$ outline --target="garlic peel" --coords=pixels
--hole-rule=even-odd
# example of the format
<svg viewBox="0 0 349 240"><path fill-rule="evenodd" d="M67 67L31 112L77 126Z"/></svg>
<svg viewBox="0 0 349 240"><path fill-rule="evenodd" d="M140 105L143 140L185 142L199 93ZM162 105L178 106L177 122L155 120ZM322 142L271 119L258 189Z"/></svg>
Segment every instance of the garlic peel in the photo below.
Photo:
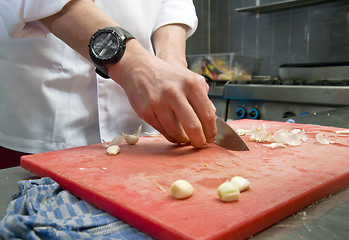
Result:
<svg viewBox="0 0 349 240"><path fill-rule="evenodd" d="M272 134L268 131L267 131L265 126L264 123L261 127L257 126L253 126L250 131L251 135L250 137L250 141L262 142L266 141L270 141L271 135Z"/></svg>
<svg viewBox="0 0 349 240"><path fill-rule="evenodd" d="M123 139L124 138L120 135L116 135L118 136L114 137L110 143L107 143L103 138L102 141L102 146L107 148L114 145L120 145L122 143Z"/></svg>
<svg viewBox="0 0 349 240"><path fill-rule="evenodd" d="M182 199L190 197L194 193L194 189L193 187L188 181L184 180L176 180L171 186L171 194L174 198L178 199Z"/></svg>
<svg viewBox="0 0 349 240"><path fill-rule="evenodd" d="M319 143L327 145L327 144L334 143L334 141L330 141L326 139L322 133L318 133L317 135L316 133L316 138Z"/></svg>
<svg viewBox="0 0 349 240"><path fill-rule="evenodd" d="M290 133L286 130L282 129L276 132L275 132L272 138L275 142L280 143L287 144L291 146L297 146L301 144L302 143L301 138L300 138L298 133L296 132L292 132Z"/></svg>
<svg viewBox="0 0 349 240"><path fill-rule="evenodd" d="M140 125L137 131L134 135L130 135L128 134L122 133L122 136L128 144L133 145L135 145L139 140L139 135L141 131L142 127L142 125Z"/></svg>

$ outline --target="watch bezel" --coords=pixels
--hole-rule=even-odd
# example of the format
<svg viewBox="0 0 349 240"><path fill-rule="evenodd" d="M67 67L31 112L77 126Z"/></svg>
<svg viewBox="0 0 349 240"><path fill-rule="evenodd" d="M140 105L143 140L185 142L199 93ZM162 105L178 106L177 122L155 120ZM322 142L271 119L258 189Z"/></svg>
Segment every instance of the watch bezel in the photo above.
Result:
<svg viewBox="0 0 349 240"><path fill-rule="evenodd" d="M96 72L100 75L105 78L109 78L108 74L106 69L110 66L119 62L123 55L126 48L126 40L130 38L135 38L125 30L119 27L108 27L106 28L98 29L98 31L93 34L91 38L88 46L89 48L89 55L96 68ZM96 40L100 35L105 33L108 33L113 35L113 36L118 42L118 46L115 51L114 55L108 58L101 58L96 52L94 48L95 46L94 44Z"/></svg>

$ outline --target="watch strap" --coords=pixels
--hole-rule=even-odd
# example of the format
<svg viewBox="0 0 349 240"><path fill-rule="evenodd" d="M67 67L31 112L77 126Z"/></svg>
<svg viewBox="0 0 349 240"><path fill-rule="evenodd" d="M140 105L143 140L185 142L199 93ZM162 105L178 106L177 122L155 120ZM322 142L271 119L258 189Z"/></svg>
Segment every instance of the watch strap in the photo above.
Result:
<svg viewBox="0 0 349 240"><path fill-rule="evenodd" d="M124 28L120 27L108 27L105 29L109 29L114 31L118 33L119 35L124 36L125 36L125 39L134 39L135 37L126 30Z"/></svg>

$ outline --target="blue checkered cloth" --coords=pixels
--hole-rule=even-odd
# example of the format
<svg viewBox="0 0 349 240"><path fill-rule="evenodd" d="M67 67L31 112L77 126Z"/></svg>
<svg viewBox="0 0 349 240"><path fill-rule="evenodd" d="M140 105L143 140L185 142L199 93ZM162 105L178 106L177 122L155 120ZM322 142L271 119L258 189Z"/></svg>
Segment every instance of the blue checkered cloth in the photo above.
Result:
<svg viewBox="0 0 349 240"><path fill-rule="evenodd" d="M20 192L14 195L13 198L7 209L5 216L0 221L0 236L4 239L26 239L30 240L45 239L50 239L55 240L62 239L66 240L73 239L129 239L136 240L151 239L150 237L140 232L136 229L103 211L78 198L61 188L58 183L49 178L40 178L42 179L28 180L18 182Z"/></svg>

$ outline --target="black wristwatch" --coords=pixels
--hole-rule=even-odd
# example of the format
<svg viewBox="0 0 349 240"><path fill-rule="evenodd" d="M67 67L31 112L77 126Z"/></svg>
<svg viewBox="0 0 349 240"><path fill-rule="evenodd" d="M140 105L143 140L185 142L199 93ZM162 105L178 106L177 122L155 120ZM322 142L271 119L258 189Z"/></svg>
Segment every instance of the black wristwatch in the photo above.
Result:
<svg viewBox="0 0 349 240"><path fill-rule="evenodd" d="M120 27L106 27L108 28L99 29L91 38L88 46L89 48L89 55L96 68L96 73L105 78L110 78L107 73L107 68L112 65L117 63L122 57L124 53L126 46L126 40L134 38L131 34L124 29Z"/></svg>

